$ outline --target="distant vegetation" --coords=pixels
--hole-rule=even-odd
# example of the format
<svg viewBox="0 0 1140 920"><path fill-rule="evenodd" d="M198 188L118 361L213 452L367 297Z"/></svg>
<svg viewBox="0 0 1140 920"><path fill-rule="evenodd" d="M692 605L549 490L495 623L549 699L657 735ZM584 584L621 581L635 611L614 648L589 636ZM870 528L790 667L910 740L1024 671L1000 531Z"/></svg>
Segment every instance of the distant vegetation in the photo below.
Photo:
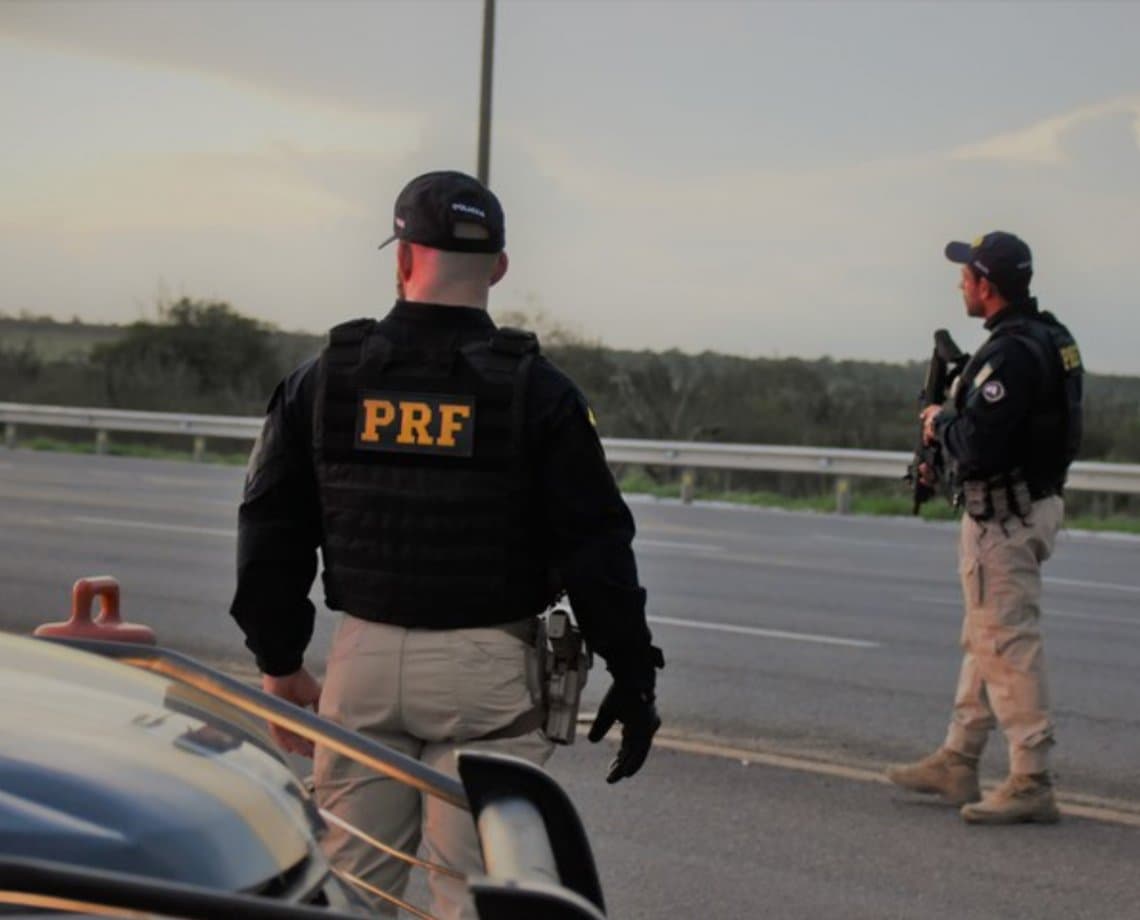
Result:
<svg viewBox="0 0 1140 920"><path fill-rule="evenodd" d="M271 326L241 315L227 303L186 298L159 305L157 318L120 326L58 322L46 317L0 317L0 401L182 412L260 415L277 380L302 359L319 351L322 337L280 331Z"/></svg>
<svg viewBox="0 0 1140 920"><path fill-rule="evenodd" d="M832 446L866 449L911 450L916 433L915 402L925 363L896 364L854 361L742 358L708 352L697 354L618 351L551 324L542 317L497 312L499 322L538 327L546 354L577 381L591 401L603 436L651 439ZM122 326L92 325L40 317L0 317L0 401L246 415L260 415L277 379L320 348L323 337L285 332L244 316L227 303L184 298L160 307L158 318ZM1140 378L1093 375L1088 380L1086 437L1081 459L1140 463ZM700 472L697 491L744 490L806 496L831 490L825 476ZM676 470L625 471L668 489L675 487ZM859 491L898 495L902 486L871 482ZM1108 513L1127 504L1120 500L1099 510Z"/></svg>

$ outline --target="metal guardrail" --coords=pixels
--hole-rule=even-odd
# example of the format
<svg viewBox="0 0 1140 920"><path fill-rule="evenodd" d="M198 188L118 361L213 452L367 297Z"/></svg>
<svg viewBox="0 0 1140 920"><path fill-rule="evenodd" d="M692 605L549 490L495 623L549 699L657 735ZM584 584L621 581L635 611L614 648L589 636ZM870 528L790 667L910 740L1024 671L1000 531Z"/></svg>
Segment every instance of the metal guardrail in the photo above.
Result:
<svg viewBox="0 0 1140 920"><path fill-rule="evenodd" d="M881 478L901 478L911 458L910 454L899 452L792 446L754 445L710 442L648 441L615 438L603 440L607 458L612 462L697 468L804 473L820 473L843 476L863 476Z"/></svg>
<svg viewBox="0 0 1140 920"><path fill-rule="evenodd" d="M794 446L754 445L707 442L657 441L610 438L602 440L609 462L672 467L829 474L838 477L861 477L901 479L912 457L904 452ZM195 459L204 456L206 437L254 440L261 428L262 418L250 417L159 413L97 408L76 408L0 402L0 425L4 425L4 443L10 447L16 445L19 425L78 428L96 431L96 452L106 452L110 432L120 431L186 435L193 438ZM1140 464L1077 462L1071 467L1067 487L1072 490L1135 494L1140 493Z"/></svg>
<svg viewBox="0 0 1140 920"><path fill-rule="evenodd" d="M84 408L26 404L0 403L0 423L4 428L4 444L10 448L16 445L19 425L88 429L95 431L95 451L101 454L107 451L111 431L185 435L193 438L193 454L196 461L204 458L207 437L254 440L260 430L262 419L236 416L177 414L97 408Z"/></svg>

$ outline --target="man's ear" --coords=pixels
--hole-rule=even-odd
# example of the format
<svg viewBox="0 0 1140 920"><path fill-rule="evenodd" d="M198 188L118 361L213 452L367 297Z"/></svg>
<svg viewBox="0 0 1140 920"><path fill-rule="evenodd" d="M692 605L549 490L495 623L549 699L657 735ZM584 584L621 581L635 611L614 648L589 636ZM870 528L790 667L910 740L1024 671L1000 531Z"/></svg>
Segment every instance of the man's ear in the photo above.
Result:
<svg viewBox="0 0 1140 920"><path fill-rule="evenodd" d="M412 246L403 240L397 241L396 256L397 271L400 278L405 281L409 279L412 273L414 264L414 255Z"/></svg>
<svg viewBox="0 0 1140 920"><path fill-rule="evenodd" d="M509 265L509 259L507 253L504 251L499 253L496 263L489 282L491 286L495 285L507 272Z"/></svg>

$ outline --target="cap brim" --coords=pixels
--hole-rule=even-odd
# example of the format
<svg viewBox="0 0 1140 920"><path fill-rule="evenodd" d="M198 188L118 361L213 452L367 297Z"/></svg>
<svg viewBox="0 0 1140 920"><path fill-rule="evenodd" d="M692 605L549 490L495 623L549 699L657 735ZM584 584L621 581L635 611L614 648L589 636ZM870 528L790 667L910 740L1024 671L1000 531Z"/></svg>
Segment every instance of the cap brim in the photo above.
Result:
<svg viewBox="0 0 1140 920"><path fill-rule="evenodd" d="M944 251L946 258L952 262L960 264L968 264L971 258L971 254L973 247L969 243L957 241L952 241L947 244Z"/></svg>
<svg viewBox="0 0 1140 920"><path fill-rule="evenodd" d="M393 234L379 244L378 249L383 249L398 238L397 234Z"/></svg>

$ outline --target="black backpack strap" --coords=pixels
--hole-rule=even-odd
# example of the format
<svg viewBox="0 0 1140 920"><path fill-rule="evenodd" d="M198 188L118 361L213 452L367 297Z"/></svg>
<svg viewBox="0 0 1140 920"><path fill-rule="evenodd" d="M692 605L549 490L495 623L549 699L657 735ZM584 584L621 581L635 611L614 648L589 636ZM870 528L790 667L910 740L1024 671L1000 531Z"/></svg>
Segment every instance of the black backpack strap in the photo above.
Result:
<svg viewBox="0 0 1140 920"><path fill-rule="evenodd" d="M1034 317L1008 324L1006 334L1011 335L1032 354L1040 370L1041 382L1040 394L1043 402L1056 401L1062 424L1066 466L1074 460L1078 453L1083 432L1082 387L1083 369L1078 347L1071 334L1051 313L1043 312Z"/></svg>
<svg viewBox="0 0 1140 920"><path fill-rule="evenodd" d="M515 385L512 405L513 425L513 435L521 458L526 457L525 438L526 414L531 370L534 360L540 353L539 339L535 333L512 327L499 327L491 339L491 351L514 356L519 359L515 374Z"/></svg>
<svg viewBox="0 0 1140 920"><path fill-rule="evenodd" d="M538 337L532 332L510 327L501 327L496 329L489 340L471 342L461 348L461 352L467 357L475 359L472 363L497 375L510 378L513 386L512 405L512 435L519 463L525 465L527 452L525 442L526 413L531 370L535 359L541 352Z"/></svg>
<svg viewBox="0 0 1140 920"><path fill-rule="evenodd" d="M1053 384L1060 382L1059 372L1062 372L1059 352L1048 329L1043 330L1049 342L1048 347L1042 340L1033 320L1025 319L1003 324L1002 334L1012 337L1026 348L1032 356L1039 372L1039 393L1042 398L1053 389Z"/></svg>
<svg viewBox="0 0 1140 920"><path fill-rule="evenodd" d="M325 349L325 356L328 364L335 366L353 365L359 362L362 346L375 326L375 320L363 318L346 322L333 327L328 334L328 343Z"/></svg>
<svg viewBox="0 0 1140 920"><path fill-rule="evenodd" d="M376 324L374 319L362 318L338 324L329 331L327 344L318 357L317 382L314 398L312 436L314 456L320 456L324 438L324 409L330 374L342 374L359 364L363 347L368 340Z"/></svg>
<svg viewBox="0 0 1140 920"><path fill-rule="evenodd" d="M497 328L491 339L490 347L492 351L520 357L530 354L536 355L540 353L539 339L535 333L517 328L504 326Z"/></svg>

